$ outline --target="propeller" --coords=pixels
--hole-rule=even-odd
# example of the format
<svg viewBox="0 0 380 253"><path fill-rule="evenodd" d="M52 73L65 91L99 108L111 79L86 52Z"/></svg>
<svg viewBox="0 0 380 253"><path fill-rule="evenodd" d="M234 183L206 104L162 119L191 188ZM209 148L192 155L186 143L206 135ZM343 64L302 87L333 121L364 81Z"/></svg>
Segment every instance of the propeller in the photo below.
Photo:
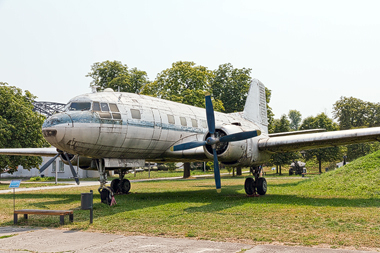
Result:
<svg viewBox="0 0 380 253"><path fill-rule="evenodd" d="M210 135L205 141L195 141L181 144L171 147L171 151L178 151L190 149L205 145L211 145L213 151L214 169L214 174L216 189L218 193L221 192L221 185L219 165L218 160L216 148L216 144L223 142L230 142L239 141L255 137L261 134L261 131L259 130L250 131L237 133L223 136L219 138L215 138L215 119L213 106L210 94L206 94L205 98L206 112L207 122Z"/></svg>
<svg viewBox="0 0 380 253"><path fill-rule="evenodd" d="M72 174L78 186L80 183L77 174L67 154L68 153L64 153L61 151L59 151L58 154L51 159L42 166L41 167L39 170L40 174L41 173L49 167L51 163L53 163L57 157L61 155L63 153L69 164L71 171Z"/></svg>
<svg viewBox="0 0 380 253"><path fill-rule="evenodd" d="M75 170L69 158L67 153L65 152L64 154L69 164L69 166L71 170L73 176L78 186L80 184L79 181L77 174L75 171Z"/></svg>

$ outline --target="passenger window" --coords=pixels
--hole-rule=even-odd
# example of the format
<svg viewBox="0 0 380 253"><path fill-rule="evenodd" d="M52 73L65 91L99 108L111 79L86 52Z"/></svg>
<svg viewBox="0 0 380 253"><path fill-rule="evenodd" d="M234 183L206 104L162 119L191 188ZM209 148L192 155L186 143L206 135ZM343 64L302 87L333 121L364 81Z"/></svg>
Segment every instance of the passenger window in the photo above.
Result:
<svg viewBox="0 0 380 253"><path fill-rule="evenodd" d="M108 104L106 103L101 103L101 110L104 112L108 112L109 110Z"/></svg>
<svg viewBox="0 0 380 253"><path fill-rule="evenodd" d="M203 128L207 128L207 124L205 120L201 120L201 124Z"/></svg>
<svg viewBox="0 0 380 253"><path fill-rule="evenodd" d="M101 111L100 107L100 103L98 102L93 102L93 111Z"/></svg>
<svg viewBox="0 0 380 253"><path fill-rule="evenodd" d="M133 119L141 119L141 115L139 110L135 109L130 109L131 113Z"/></svg>
<svg viewBox="0 0 380 253"><path fill-rule="evenodd" d="M113 119L117 119L117 120L121 119L121 114L119 113L112 113Z"/></svg>
<svg viewBox="0 0 380 253"><path fill-rule="evenodd" d="M111 110L111 112L119 112L119 110L116 104L114 104L110 103L109 106Z"/></svg>
<svg viewBox="0 0 380 253"><path fill-rule="evenodd" d="M198 123L196 119L191 119L192 125L192 127L198 127Z"/></svg>
<svg viewBox="0 0 380 253"><path fill-rule="evenodd" d="M187 126L186 118L184 117L180 117L180 121L182 126Z"/></svg>
<svg viewBox="0 0 380 253"><path fill-rule="evenodd" d="M167 115L168 117L168 122L171 124L175 124L175 120L173 115Z"/></svg>

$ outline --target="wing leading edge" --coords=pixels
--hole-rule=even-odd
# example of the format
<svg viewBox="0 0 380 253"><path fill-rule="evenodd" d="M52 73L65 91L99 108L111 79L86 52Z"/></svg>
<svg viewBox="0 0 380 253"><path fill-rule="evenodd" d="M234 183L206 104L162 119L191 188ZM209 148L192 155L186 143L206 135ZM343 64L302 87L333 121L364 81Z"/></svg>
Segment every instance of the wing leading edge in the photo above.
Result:
<svg viewBox="0 0 380 253"><path fill-rule="evenodd" d="M258 145L260 151L267 151L273 153L295 151L306 150L310 149L337 146L357 143L361 143L373 141L380 141L380 127L371 128L355 129L318 133L304 134L300 135L272 137L264 139L260 139Z"/></svg>
<svg viewBox="0 0 380 253"><path fill-rule="evenodd" d="M49 148L14 148L4 149L0 149L0 155L7 155L26 156L40 156L53 157L58 154L57 149L53 147Z"/></svg>

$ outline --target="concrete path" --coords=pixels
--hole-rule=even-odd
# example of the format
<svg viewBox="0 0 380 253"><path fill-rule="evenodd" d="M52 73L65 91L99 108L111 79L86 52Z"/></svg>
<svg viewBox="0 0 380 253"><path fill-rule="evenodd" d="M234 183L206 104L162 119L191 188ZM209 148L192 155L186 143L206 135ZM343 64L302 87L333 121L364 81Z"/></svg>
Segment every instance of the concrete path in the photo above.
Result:
<svg viewBox="0 0 380 253"><path fill-rule="evenodd" d="M197 240L139 236L128 236L100 233L83 232L75 230L45 229L12 227L0 227L0 252L12 252L16 253L23 252L73 252L77 253L98 252L125 252L170 253L185 252L183 253L204 252L210 252L231 253L235 252L258 253L288 253L292 252L299 253L315 253L319 252L332 253L365 253L370 251L359 251L328 249L305 247L296 247L276 245L258 245L258 246L236 243L231 243Z"/></svg>

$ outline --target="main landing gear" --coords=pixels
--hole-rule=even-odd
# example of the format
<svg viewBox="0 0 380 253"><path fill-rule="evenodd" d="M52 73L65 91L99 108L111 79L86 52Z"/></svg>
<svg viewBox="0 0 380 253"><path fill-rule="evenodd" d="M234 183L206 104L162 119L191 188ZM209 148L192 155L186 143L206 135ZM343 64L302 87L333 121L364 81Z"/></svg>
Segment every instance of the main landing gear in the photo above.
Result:
<svg viewBox="0 0 380 253"><path fill-rule="evenodd" d="M128 179L124 179L124 177L126 173L127 170L125 169L120 169L119 172L119 179L116 179L112 180L111 185L111 187L115 194L128 194L130 190L131 186L130 182Z"/></svg>
<svg viewBox="0 0 380 253"><path fill-rule="evenodd" d="M254 179L250 177L245 179L245 190L247 195L250 196L254 196L265 195L267 191L267 183L265 178L261 177L260 178L260 174L262 169L261 165L256 167L252 167L251 170L253 174L255 179Z"/></svg>
<svg viewBox="0 0 380 253"><path fill-rule="evenodd" d="M131 185L129 180L123 178L126 173L126 169L120 169L119 174L119 179L116 179L112 180L110 188L106 186L107 180L107 176L103 159L98 159L100 160L95 160L98 171L100 175L100 188L99 186L98 191L100 194L102 203L112 206L112 205L116 204L116 201L114 197L114 194L126 194L130 191Z"/></svg>

